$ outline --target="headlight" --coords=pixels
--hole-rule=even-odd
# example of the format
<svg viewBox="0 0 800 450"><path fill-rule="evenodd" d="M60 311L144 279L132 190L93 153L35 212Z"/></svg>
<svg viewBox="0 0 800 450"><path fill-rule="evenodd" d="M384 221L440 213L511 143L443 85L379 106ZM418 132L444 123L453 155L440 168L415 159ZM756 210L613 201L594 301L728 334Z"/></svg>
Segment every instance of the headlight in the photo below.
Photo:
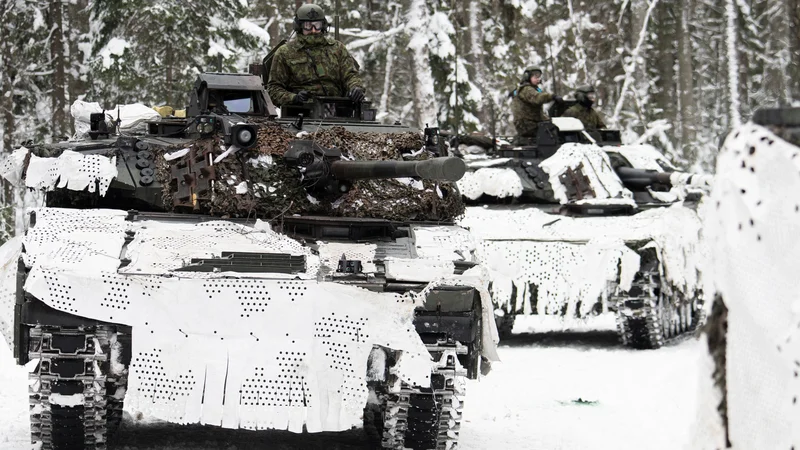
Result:
<svg viewBox="0 0 800 450"><path fill-rule="evenodd" d="M237 138L239 143L246 143L250 141L252 137L252 134L250 130L247 129L243 129L238 132Z"/></svg>
<svg viewBox="0 0 800 450"><path fill-rule="evenodd" d="M230 131L230 141L239 147L245 149L249 148L255 145L257 141L257 137L256 128L252 125L240 123L240 124L233 125Z"/></svg>

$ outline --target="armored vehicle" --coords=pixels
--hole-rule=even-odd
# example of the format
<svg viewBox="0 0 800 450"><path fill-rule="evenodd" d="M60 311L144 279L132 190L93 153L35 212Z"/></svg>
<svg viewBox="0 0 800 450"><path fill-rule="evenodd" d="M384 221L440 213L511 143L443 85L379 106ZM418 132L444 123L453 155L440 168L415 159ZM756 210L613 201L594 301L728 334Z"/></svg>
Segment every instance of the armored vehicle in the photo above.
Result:
<svg viewBox="0 0 800 450"><path fill-rule="evenodd" d="M481 206L468 207L462 223L481 239L480 259L492 269L492 290L500 335L509 335L517 314L541 314L582 318L609 311L616 312L618 332L623 343L638 348L658 348L668 339L693 329L701 319L701 296L697 265L700 225L695 206L709 177L678 172L659 151L648 145L621 145L619 130L585 130L578 119L561 117L551 111L553 120L540 123L537 139L518 138L501 145L482 145L486 152L470 151L462 144L462 155L468 163L468 173L457 184L468 202Z"/></svg>
<svg viewBox="0 0 800 450"><path fill-rule="evenodd" d="M43 449L101 449L121 419L123 409L179 424L196 423L253 430L340 431L363 426L376 449L450 449L458 443L466 378L476 378L495 356L496 333L486 279L469 233L451 222L464 208L453 183L465 173L459 158L440 157L436 130L419 131L398 125L382 126L373 121L367 104L357 105L342 99L320 99L278 117L257 76L241 74L201 74L185 113L147 121L142 132L117 134L113 113L93 113L87 139L17 149L2 165L2 175L20 186L47 190L46 206L30 211L26 234L3 245L3 300L0 304L0 325L19 365L30 365L31 440Z"/></svg>

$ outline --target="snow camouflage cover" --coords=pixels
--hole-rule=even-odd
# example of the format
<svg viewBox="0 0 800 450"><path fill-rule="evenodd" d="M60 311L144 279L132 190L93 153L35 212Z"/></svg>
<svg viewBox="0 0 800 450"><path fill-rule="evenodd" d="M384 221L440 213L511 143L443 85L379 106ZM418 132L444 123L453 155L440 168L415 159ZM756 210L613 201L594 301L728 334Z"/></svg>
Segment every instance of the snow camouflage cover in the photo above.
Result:
<svg viewBox="0 0 800 450"><path fill-rule="evenodd" d="M800 183L800 148L780 138L772 130L750 122L729 135L717 160L717 177L714 189L703 210L711 254L709 268L714 290L721 296L727 309L726 349L713 348L720 343L709 338L710 351L716 362L715 374L725 374L715 379L722 390L712 401L726 415L729 441L738 449L781 449L800 448L800 278L796 275L800 262ZM725 316L712 315L708 324L713 329L724 327ZM728 406L719 403L724 394Z"/></svg>
<svg viewBox="0 0 800 450"><path fill-rule="evenodd" d="M432 288L443 284L475 286L483 301L483 356L496 361L496 336L485 274L479 265L456 276L453 261L474 261L475 245L467 231L456 226L410 225L410 237L402 240L403 252L373 244L316 242L316 251L272 230L268 224L260 221L247 226L222 220L194 224L177 221L126 221L127 212L118 210L41 208L35 211L35 224L24 237L13 239L0 248L0 330L9 342L14 310L17 264L20 254L29 273L23 289L54 309L93 319L133 326L133 359L129 370L125 409L173 422L210 424L231 428L339 431L361 426L363 409L368 398L366 365L374 345L402 351L402 356L392 370L406 383L429 387L432 361L413 324L414 311ZM113 158L65 151L55 159L31 156L24 183L30 187L52 189L59 186L74 190L99 188L102 195L116 172ZM380 252L386 272L401 280L428 282L428 287L417 295L376 292L319 279L334 270L342 255L367 261L377 260ZM305 260L304 269L292 275L179 271L193 258L219 258L222 251L276 253ZM20 181L26 150L21 148L0 165L3 176ZM75 398L52 396L50 401L69 406ZM374 265L365 264L364 272L376 271Z"/></svg>
<svg viewBox="0 0 800 450"><path fill-rule="evenodd" d="M490 267L493 299L503 312L515 314L548 314L582 318L609 310L611 297L619 290L628 291L640 264L640 250L654 248L660 262L659 275L667 282L664 287L691 298L700 292L700 220L695 210L683 206L679 200L687 195L684 188L676 187L669 192L651 192L663 201L676 202L629 215L571 217L549 213L530 205L467 207L465 215L458 223L468 228L480 241L478 254L481 262ZM567 196L559 175L581 163L597 197L581 200L576 203L604 205L618 204L635 206L632 193L624 187L612 168L605 148L583 144L566 144L540 165L548 175L555 197L563 204L567 203ZM520 177L511 169L490 167L505 162L500 158L469 164L473 167L484 165L458 182L459 187L467 197L476 199L485 193L499 197L511 197L521 195ZM671 166L659 152L650 146L622 146L613 148L627 158L635 168L660 171Z"/></svg>

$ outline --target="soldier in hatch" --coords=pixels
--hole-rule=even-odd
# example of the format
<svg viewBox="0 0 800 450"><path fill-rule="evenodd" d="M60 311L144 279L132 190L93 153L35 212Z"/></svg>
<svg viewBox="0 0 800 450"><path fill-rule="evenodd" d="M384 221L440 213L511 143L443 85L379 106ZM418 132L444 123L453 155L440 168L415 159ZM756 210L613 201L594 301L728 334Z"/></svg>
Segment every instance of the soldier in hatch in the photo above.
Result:
<svg viewBox="0 0 800 450"><path fill-rule="evenodd" d="M542 70L534 67L529 67L524 70L519 86L509 94L512 99L511 109L513 116L513 123L519 136L528 137L535 137L538 131L538 123L544 121L550 120L549 116L543 111L543 105L551 101L555 101L559 103L564 102L560 96L544 92L539 86L542 80Z"/></svg>
<svg viewBox="0 0 800 450"><path fill-rule="evenodd" d="M348 97L355 102L361 102L365 98L363 83L358 73L358 65L344 45L327 34L328 23L320 6L313 4L306 4L297 9L294 21L294 28L297 34L296 38L276 51L272 62L267 89L273 103L279 106L289 104L299 104L305 102L313 95Z"/></svg>
<svg viewBox="0 0 800 450"><path fill-rule="evenodd" d="M585 85L578 88L575 95L577 103L569 108L564 112L563 117L573 117L579 119L583 124L585 129L601 129L606 127L599 113L592 108L595 98L595 90L593 86L589 85Z"/></svg>

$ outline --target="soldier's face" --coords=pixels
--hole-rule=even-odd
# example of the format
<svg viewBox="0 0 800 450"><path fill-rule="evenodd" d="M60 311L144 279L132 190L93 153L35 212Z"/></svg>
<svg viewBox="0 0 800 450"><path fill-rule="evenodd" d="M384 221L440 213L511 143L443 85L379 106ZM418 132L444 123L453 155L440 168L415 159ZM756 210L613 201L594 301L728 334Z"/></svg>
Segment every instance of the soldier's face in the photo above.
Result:
<svg viewBox="0 0 800 450"><path fill-rule="evenodd" d="M538 73L534 74L533 74L530 79L530 83L535 86L539 84L541 81L542 75Z"/></svg>

